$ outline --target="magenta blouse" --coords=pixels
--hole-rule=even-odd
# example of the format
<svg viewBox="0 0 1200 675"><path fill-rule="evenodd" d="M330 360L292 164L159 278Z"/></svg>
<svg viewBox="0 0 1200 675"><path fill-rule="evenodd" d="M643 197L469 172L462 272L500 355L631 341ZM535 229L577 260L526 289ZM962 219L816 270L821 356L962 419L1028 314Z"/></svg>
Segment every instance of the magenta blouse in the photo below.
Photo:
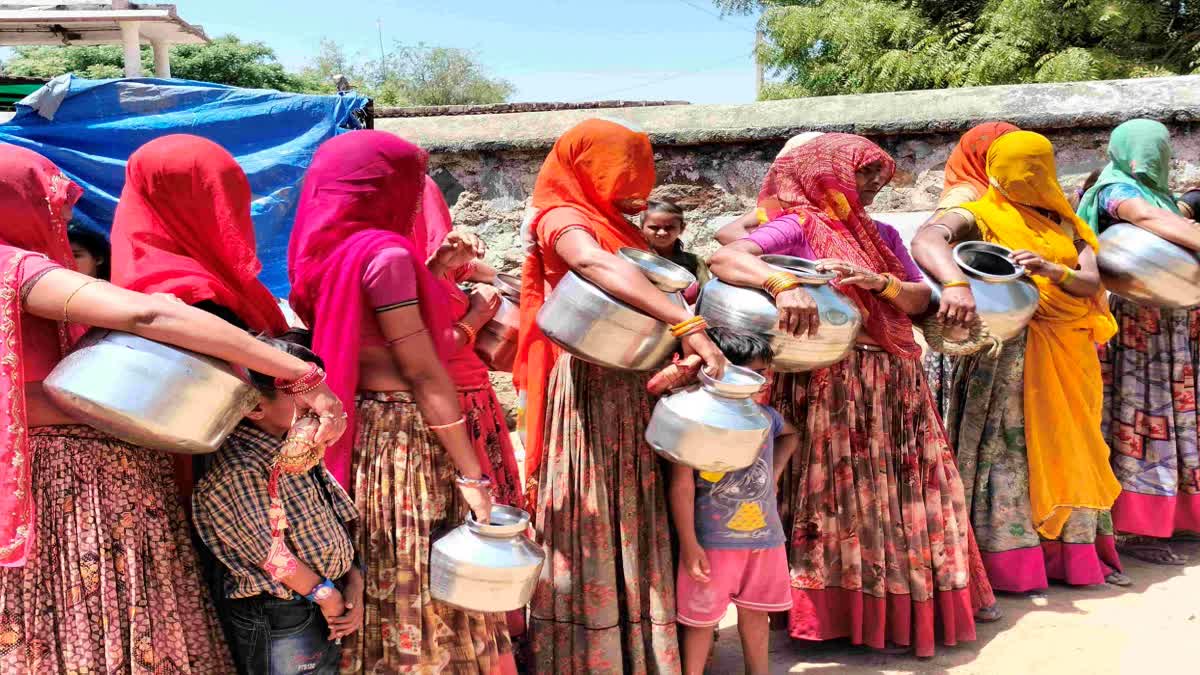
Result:
<svg viewBox="0 0 1200 675"><path fill-rule="evenodd" d="M789 214L762 225L746 237L761 248L764 254L788 255L813 260L817 257L806 240L798 216ZM905 245L898 231L890 225L878 221L874 221L884 242L897 257L905 270L905 281L914 282L922 280L923 276Z"/></svg>

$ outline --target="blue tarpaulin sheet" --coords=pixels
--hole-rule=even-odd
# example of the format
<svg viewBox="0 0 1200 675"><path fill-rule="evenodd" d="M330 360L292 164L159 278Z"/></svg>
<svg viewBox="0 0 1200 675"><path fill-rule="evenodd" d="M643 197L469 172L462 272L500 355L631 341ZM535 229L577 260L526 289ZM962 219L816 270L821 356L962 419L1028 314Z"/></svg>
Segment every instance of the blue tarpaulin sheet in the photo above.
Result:
<svg viewBox="0 0 1200 675"><path fill-rule="evenodd" d="M253 90L201 82L149 79L94 80L62 76L17 104L16 117L0 126L0 140L31 149L50 159L85 191L76 209L76 221L86 227L108 233L124 181L126 160L137 148L149 141L168 134L187 133L205 137L225 147L246 171L254 197L252 210L260 259L264 266L261 278L277 296L286 297L288 288L286 264L287 243L299 196L300 183L318 145L340 132L358 125L353 114L367 106L368 98L352 93L328 96L291 94L268 90Z"/></svg>

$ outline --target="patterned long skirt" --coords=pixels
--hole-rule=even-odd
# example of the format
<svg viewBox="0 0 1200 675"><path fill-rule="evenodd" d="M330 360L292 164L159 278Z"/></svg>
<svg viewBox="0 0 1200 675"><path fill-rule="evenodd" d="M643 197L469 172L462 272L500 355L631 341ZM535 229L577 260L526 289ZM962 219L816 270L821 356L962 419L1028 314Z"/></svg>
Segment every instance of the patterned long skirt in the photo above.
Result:
<svg viewBox="0 0 1200 675"><path fill-rule="evenodd" d="M0 672L50 674L184 673L225 675L234 669L207 591L202 585L185 518L176 496L172 461L168 455L126 444L87 427L71 425L31 428L30 452L33 457L32 489L38 518L34 548L25 567L0 569Z"/></svg>
<svg viewBox="0 0 1200 675"><path fill-rule="evenodd" d="M512 652L504 615L467 612L433 601L429 588L429 559L433 535L462 523L466 510L454 486L455 467L424 422L410 393L360 392L357 403L357 429L353 452L354 498L360 517L355 529L356 545L365 566L364 626L343 643L342 673L491 673L511 659Z"/></svg>
<svg viewBox="0 0 1200 675"><path fill-rule="evenodd" d="M1122 570L1114 542L1111 516L1108 511L1077 510L1070 516L1058 541L1042 541L1032 523L1025 435L1024 380L1025 334L1007 341L997 358L980 355L960 359L953 379L951 409L947 422L950 438L956 448L973 524L993 588L1010 592L1023 592L1047 587L1049 578L1075 585L1103 584L1109 572ZM1069 410L1063 410L1063 424L1071 423Z"/></svg>
<svg viewBox="0 0 1200 675"><path fill-rule="evenodd" d="M535 657L534 672L548 675L570 673L679 673L680 660L675 621L674 576L663 478L657 457L643 437L653 407L645 387L649 375L615 372L563 355L550 378L546 429L547 449L541 466L536 528L548 559L531 606L531 637Z"/></svg>
<svg viewBox="0 0 1200 675"><path fill-rule="evenodd" d="M918 656L933 655L938 632L946 646L976 638L969 581L969 531L962 484L928 389L920 360L904 360L883 352L855 351L842 363L778 385L774 396L806 402L805 438L793 460L791 560L793 604L788 630L797 639L820 640L848 637L855 643L883 649L887 642L913 647Z"/></svg>
<svg viewBox="0 0 1200 675"><path fill-rule="evenodd" d="M1105 383L1103 425L1112 453L1112 468L1123 489L1113 508L1114 525L1119 533L1166 538L1179 531L1200 532L1200 453L1198 449L1196 394L1200 369L1200 308L1171 310L1142 307L1113 295L1110 304L1119 326L1119 334L1099 350Z"/></svg>
<svg viewBox="0 0 1200 675"><path fill-rule="evenodd" d="M467 421L467 430L481 462L488 470L493 482L493 497L496 503L524 508L519 469L502 408L490 382L480 387L458 389L458 399Z"/></svg>

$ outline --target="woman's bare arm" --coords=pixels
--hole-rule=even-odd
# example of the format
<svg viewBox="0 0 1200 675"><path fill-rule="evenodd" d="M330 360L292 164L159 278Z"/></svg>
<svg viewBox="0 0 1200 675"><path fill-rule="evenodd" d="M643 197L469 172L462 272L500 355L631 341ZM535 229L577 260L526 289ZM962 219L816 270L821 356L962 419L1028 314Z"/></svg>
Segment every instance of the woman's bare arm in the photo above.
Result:
<svg viewBox="0 0 1200 675"><path fill-rule="evenodd" d="M917 263L936 280L942 283L967 281L967 277L953 260L951 243L967 239L972 226L962 215L947 210L920 227L912 242L912 254ZM942 289L938 313L939 318L948 326L970 326L977 317L975 301L972 291L967 285Z"/></svg>
<svg viewBox="0 0 1200 675"><path fill-rule="evenodd" d="M761 288L769 276L778 271L760 259L764 249L746 238L720 248L709 261L710 273L727 283L744 287ZM780 329L795 335L816 335L819 325L819 317L814 299L802 286L780 293L774 300L779 311Z"/></svg>
<svg viewBox="0 0 1200 675"><path fill-rule="evenodd" d="M745 237L760 226L757 210L752 210L719 229L715 236L718 242L723 245L727 245Z"/></svg>
<svg viewBox="0 0 1200 675"><path fill-rule="evenodd" d="M1200 226L1194 221L1167 210L1153 206L1142 198L1133 198L1121 202L1117 208L1118 218L1149 231L1167 240L1194 251L1200 251Z"/></svg>

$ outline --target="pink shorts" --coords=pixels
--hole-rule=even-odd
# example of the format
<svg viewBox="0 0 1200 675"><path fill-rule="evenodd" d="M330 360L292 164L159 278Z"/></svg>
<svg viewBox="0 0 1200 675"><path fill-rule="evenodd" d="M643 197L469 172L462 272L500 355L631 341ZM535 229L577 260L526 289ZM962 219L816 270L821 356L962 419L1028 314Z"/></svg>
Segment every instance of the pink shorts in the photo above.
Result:
<svg viewBox="0 0 1200 675"><path fill-rule="evenodd" d="M781 546L767 549L705 549L710 568L709 583L698 582L683 570L679 570L677 586L677 621L683 625L695 627L709 627L719 624L730 603L745 609L765 612L786 611L792 607L790 577L785 548Z"/></svg>

